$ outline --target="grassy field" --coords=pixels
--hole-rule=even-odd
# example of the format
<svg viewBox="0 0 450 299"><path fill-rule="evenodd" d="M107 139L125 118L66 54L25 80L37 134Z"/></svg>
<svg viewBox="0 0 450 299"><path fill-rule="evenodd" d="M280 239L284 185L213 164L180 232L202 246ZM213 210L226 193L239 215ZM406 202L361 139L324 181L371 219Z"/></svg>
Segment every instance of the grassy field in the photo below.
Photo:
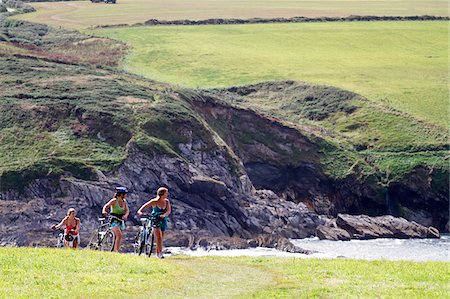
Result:
<svg viewBox="0 0 450 299"><path fill-rule="evenodd" d="M345 298L445 298L450 290L448 283L450 273L448 263L438 262L419 263L415 262L299 259L291 258L229 258L207 257L203 258L183 257L169 257L164 260L151 259L130 255L96 252L85 250L79 251L48 249L18 248L0 248L0 272L2 276L0 283L0 298L25 298L29 297L48 298L68 297L73 298L147 298L151 296L155 298Z"/></svg>
<svg viewBox="0 0 450 299"><path fill-rule="evenodd" d="M294 79L335 86L356 92L376 102L382 101L395 108L441 126L447 126L449 101L447 91L448 69L448 22L360 22L352 23L278 24L214 26L152 27L122 28L95 30L94 34L121 40L133 47L124 64L126 70L158 80L176 83L191 87L222 87L271 80Z"/></svg>
<svg viewBox="0 0 450 299"><path fill-rule="evenodd" d="M45 23L56 26L79 28L97 25L114 24L131 24L145 21L149 19L174 20L181 19L234 18L309 16L307 17L330 16L366 15L435 15L444 16L448 15L447 2L443 0L370 0L366 1L356 0L291 0L287 1L267 0L245 0L241 1L235 0L192 0L188 1L180 0L119 0L117 5L93 4L89 1L46 3L34 3L33 5L38 11L34 13L21 16L18 18Z"/></svg>

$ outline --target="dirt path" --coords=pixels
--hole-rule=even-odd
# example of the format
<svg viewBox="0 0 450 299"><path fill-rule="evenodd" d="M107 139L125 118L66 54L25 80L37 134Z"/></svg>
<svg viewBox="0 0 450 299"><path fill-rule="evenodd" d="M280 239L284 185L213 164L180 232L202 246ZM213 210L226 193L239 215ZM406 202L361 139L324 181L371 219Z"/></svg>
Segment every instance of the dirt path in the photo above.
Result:
<svg viewBox="0 0 450 299"><path fill-rule="evenodd" d="M80 12L83 8L78 5L78 3L74 3L67 2L63 3L63 5L68 8L63 13L59 12L55 14L50 14L50 19L56 21L64 23L71 23L84 25L84 22L72 19L66 18L64 16L71 13L76 13Z"/></svg>

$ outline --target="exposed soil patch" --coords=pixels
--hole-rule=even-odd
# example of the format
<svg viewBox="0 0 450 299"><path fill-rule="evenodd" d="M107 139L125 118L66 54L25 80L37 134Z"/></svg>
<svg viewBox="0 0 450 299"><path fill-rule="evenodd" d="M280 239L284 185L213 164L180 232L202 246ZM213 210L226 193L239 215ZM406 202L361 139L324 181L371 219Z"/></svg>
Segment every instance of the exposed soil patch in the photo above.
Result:
<svg viewBox="0 0 450 299"><path fill-rule="evenodd" d="M23 21L7 21L4 19L0 19L0 39L10 44L15 47L26 50L26 54L56 62L89 64L107 66L117 66L126 53L128 47L124 43L105 38L94 38L84 35L77 31L71 31L53 28L42 24L34 24Z"/></svg>
<svg viewBox="0 0 450 299"><path fill-rule="evenodd" d="M100 79L105 80L114 78L114 76L106 76L108 77L100 76L88 76L83 75L79 76L64 76L56 78L38 78L30 80L29 83L38 84L52 84L50 83L69 81L78 84L87 84L91 81L93 80Z"/></svg>
<svg viewBox="0 0 450 299"><path fill-rule="evenodd" d="M118 97L117 100L118 102L128 104L138 104L146 103L150 102L146 99L139 98L131 96L120 96L122 97Z"/></svg>

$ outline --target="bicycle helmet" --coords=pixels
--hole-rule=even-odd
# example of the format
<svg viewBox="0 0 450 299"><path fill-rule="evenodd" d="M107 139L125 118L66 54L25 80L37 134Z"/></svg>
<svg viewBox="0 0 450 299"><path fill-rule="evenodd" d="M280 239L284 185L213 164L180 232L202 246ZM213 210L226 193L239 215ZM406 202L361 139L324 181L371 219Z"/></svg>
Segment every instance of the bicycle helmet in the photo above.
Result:
<svg viewBox="0 0 450 299"><path fill-rule="evenodd" d="M128 191L126 187L116 187L115 189L116 193L121 193L125 194L129 192Z"/></svg>

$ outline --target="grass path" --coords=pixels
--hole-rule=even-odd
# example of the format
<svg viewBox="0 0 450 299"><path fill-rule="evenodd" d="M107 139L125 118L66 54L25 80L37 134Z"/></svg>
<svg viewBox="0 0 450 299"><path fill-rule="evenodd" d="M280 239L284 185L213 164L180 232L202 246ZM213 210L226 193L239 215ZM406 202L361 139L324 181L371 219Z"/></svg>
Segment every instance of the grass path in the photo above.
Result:
<svg viewBox="0 0 450 299"><path fill-rule="evenodd" d="M223 87L272 80L294 79L335 86L354 91L377 102L382 101L400 110L432 123L446 127L448 122L448 22L351 22L345 23L277 24L214 26L175 26L120 28L95 30L94 34L121 40L131 45L132 49L123 66L126 70L158 80L175 83L191 87Z"/></svg>
<svg viewBox="0 0 450 299"><path fill-rule="evenodd" d="M231 258L207 257L169 257L164 260L151 259L130 255L96 252L85 250L78 251L50 249L16 248L0 248L0 298L59 298L63 297L78 298L167 298L382 298L444 298L450 290L448 282L450 278L449 263L439 262L399 262L377 261L297 259L291 258L251 258L247 257Z"/></svg>
<svg viewBox="0 0 450 299"><path fill-rule="evenodd" d="M448 15L447 4L446 0L306 0L289 0L283 1L271 0L141 0L119 0L116 5L94 4L89 1L53 2L32 3L38 11L34 13L20 16L17 18L59 26L77 28L108 24L130 24L145 21L152 18L165 20L222 18L283 17L306 16L310 17L329 16L370 15L435 15L444 16Z"/></svg>

